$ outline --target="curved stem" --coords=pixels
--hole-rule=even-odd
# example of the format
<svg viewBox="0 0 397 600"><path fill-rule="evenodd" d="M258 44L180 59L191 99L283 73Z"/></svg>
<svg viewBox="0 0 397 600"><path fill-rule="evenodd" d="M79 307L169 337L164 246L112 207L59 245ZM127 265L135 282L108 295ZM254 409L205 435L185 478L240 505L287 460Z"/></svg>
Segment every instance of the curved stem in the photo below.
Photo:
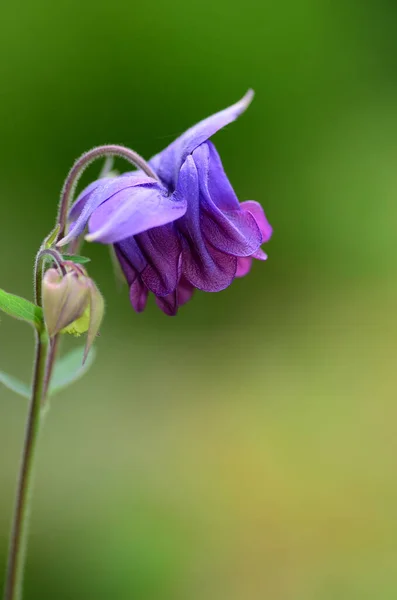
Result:
<svg viewBox="0 0 397 600"><path fill-rule="evenodd" d="M92 162L101 157L118 156L125 159L132 164L145 172L148 176L158 180L157 176L144 159L134 151L123 146L115 145L103 145L92 149L84 154L75 162L66 179L62 190L57 220L60 228L57 238L57 241L61 240L64 236L66 225L68 212L78 181L85 170Z"/></svg>
<svg viewBox="0 0 397 600"><path fill-rule="evenodd" d="M18 484L10 544L4 596L4 600L21 600L26 553L29 513L29 504L32 488L34 467L40 423L41 404L44 386L48 340L45 332L37 332L36 356L33 382L32 395L27 423Z"/></svg>
<svg viewBox="0 0 397 600"><path fill-rule="evenodd" d="M61 255L57 251L53 249L46 248L40 250L36 256L34 274L34 283L35 303L40 306L42 305L42 284L44 264L44 260L46 256L51 256L57 266L59 271L64 274L66 272L61 263L62 259Z"/></svg>

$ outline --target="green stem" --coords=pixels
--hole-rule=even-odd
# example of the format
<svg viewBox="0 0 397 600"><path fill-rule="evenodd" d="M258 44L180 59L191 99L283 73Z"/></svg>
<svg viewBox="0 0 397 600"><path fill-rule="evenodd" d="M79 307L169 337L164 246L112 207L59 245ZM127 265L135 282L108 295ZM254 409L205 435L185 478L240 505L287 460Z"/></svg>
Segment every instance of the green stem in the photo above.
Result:
<svg viewBox="0 0 397 600"><path fill-rule="evenodd" d="M47 397L52 376L56 361L60 343L60 334L51 339L50 344L49 350L47 356L47 360L46 371L43 390L42 401L42 407L46 406Z"/></svg>
<svg viewBox="0 0 397 600"><path fill-rule="evenodd" d="M32 394L26 428L25 438L17 490L9 553L4 596L4 600L20 600L22 596L22 589L25 566L29 513L29 507L32 489L34 465L36 455L38 436L40 427L41 405L45 379L46 361L48 345L47 334L43 331L37 333L36 355L33 381Z"/></svg>

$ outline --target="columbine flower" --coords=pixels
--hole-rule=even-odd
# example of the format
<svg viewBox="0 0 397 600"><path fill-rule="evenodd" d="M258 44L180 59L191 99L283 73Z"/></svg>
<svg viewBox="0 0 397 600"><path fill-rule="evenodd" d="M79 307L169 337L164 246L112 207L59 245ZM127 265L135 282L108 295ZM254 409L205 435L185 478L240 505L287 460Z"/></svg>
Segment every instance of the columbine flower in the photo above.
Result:
<svg viewBox="0 0 397 600"><path fill-rule="evenodd" d="M85 361L91 346L98 332L104 313L104 303L103 298L95 284L87 275L83 269L74 265L68 267L68 271L65 275L61 275L56 268L49 268L44 275L42 290L43 312L48 334L51 338L59 333L68 333L79 336L87 331L87 339L83 361Z"/></svg>
<svg viewBox="0 0 397 600"><path fill-rule="evenodd" d="M145 309L149 290L155 295L157 304L166 314L175 315L179 306L189 300L195 288L210 292L220 291L229 286L235 278L246 275L250 269L253 257L263 261L268 257L259 247L270 238L272 230L259 203L252 201L240 203L224 171L219 155L209 138L220 129L236 119L248 107L254 93L250 90L238 103L202 121L187 131L163 151L152 158L148 163L159 179L152 179L139 170L113 179L101 179L93 183L82 192L71 209L70 218L72 224L68 234L61 242L61 246L80 235L88 224L87 240L112 244L130 288L130 300L135 310L139 312Z"/></svg>

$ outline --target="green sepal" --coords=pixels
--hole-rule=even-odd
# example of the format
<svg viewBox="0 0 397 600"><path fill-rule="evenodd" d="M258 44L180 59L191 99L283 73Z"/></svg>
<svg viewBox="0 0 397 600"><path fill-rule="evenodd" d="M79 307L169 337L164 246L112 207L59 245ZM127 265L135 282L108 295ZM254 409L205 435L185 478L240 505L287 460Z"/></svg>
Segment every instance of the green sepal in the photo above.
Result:
<svg viewBox="0 0 397 600"><path fill-rule="evenodd" d="M58 360L55 365L49 391L50 395L52 395L65 388L84 375L92 365L95 359L96 353L96 349L92 347L84 364L83 361L85 347L79 347L72 350Z"/></svg>
<svg viewBox="0 0 397 600"><path fill-rule="evenodd" d="M43 244L44 248L48 249L49 248L54 244L57 239L60 230L60 226L58 223L51 233L45 239Z"/></svg>
<svg viewBox="0 0 397 600"><path fill-rule="evenodd" d="M77 264L85 264L91 261L91 259L90 258L78 255L62 254L62 258L66 261L70 261Z"/></svg>
<svg viewBox="0 0 397 600"><path fill-rule="evenodd" d="M6 292L0 289L0 310L18 319L29 322L39 329L43 326L43 313L42 308L23 298Z"/></svg>
<svg viewBox="0 0 397 600"><path fill-rule="evenodd" d="M0 371L0 383L1 383L10 390L23 397L29 399L30 397L30 390L29 386L22 382L18 379L4 372Z"/></svg>

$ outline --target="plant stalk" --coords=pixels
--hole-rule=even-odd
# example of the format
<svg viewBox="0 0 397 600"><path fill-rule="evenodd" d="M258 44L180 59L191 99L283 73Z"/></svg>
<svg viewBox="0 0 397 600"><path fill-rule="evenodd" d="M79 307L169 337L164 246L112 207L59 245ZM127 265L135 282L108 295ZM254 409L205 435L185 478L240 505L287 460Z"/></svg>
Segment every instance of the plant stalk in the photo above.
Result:
<svg viewBox="0 0 397 600"><path fill-rule="evenodd" d="M4 596L4 600L20 600L22 596L22 591L26 557L26 550L28 534L29 508L32 491L35 457L37 453L37 443L39 435L42 399L45 382L47 352L48 348L48 339L45 331L37 332L36 353L31 400L27 422L17 490L9 551Z"/></svg>

